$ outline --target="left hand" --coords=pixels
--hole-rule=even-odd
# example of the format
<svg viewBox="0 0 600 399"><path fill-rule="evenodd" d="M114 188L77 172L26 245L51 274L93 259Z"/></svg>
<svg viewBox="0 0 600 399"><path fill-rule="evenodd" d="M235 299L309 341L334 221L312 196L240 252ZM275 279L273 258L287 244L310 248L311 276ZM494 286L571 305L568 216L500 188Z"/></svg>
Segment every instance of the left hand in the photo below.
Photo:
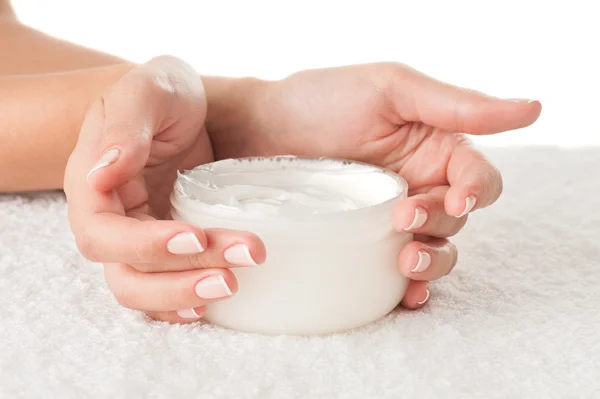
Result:
<svg viewBox="0 0 600 399"><path fill-rule="evenodd" d="M401 304L408 308L420 308L431 298L427 282L449 274L457 260L457 249L448 239L464 227L470 212L490 205L497 200L502 190L501 174L469 142L463 134L491 134L525 127L535 122L542 109L538 101L500 99L440 82L401 64L381 63L300 72L280 81L263 83L255 91L253 111L241 124L222 135L213 135L212 142L217 158L288 154L312 156L326 156L352 159L386 167L400 174L409 184L409 198L397 204L393 222L397 230L405 230L415 233L415 241L406 246L399 255L399 269L412 280Z"/></svg>

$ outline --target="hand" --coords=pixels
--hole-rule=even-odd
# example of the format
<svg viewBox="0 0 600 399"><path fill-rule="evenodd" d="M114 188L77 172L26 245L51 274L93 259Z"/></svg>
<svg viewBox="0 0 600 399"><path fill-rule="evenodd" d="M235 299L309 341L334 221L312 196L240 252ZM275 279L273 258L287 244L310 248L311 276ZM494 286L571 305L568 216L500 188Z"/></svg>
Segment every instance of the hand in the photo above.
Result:
<svg viewBox="0 0 600 399"><path fill-rule="evenodd" d="M195 321L202 316L206 304L234 295L237 290L237 280L228 268L262 263L265 258L265 249L259 238L250 233L211 229L204 230L182 221L164 220L168 215L169 199L178 170L213 161L212 149L204 124L207 108L203 85L199 76L183 62L173 58L162 57L132 69L104 93L103 97L91 105L81 128L79 139L67 165L64 185L69 207L69 220L80 251L90 260L104 263L107 282L121 305L146 312L151 318L173 322Z"/></svg>
<svg viewBox="0 0 600 399"><path fill-rule="evenodd" d="M541 112L541 103L527 100L503 100L442 83L403 65L384 63L299 72L281 81L253 85L253 114L235 129L229 128L225 134L211 131L216 158L245 156L286 154L339 157L362 161L386 167L398 173L408 181L410 198L397 204L393 222L397 230L406 230L415 233L415 241L405 247L399 255L399 266L402 273L413 279L401 304L409 308L420 308L430 299L428 281L447 275L457 262L457 250L447 238L456 234L466 224L468 213L494 203L502 192L501 174L477 150L473 149L464 135L456 133L489 134L525 127L533 123Z"/></svg>

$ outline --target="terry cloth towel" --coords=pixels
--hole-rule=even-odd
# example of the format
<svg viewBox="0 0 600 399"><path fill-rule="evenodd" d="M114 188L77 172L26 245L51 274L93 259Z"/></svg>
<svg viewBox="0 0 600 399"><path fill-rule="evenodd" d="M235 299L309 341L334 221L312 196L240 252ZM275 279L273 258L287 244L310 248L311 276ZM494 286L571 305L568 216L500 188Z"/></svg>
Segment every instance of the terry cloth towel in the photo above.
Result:
<svg viewBox="0 0 600 399"><path fill-rule="evenodd" d="M18 398L382 398L600 398L600 156L600 149L564 150L547 148L485 149L506 177L504 195L494 207L473 214L465 230L454 239L460 250L459 263L451 275L432 284L433 299L425 309L413 312L399 309L375 324L346 333L323 337L264 336L234 332L209 325L171 325L149 321L142 314L119 307L106 287L101 267L84 261L77 251L67 223L65 200L61 192L0 196L0 398Z"/></svg>

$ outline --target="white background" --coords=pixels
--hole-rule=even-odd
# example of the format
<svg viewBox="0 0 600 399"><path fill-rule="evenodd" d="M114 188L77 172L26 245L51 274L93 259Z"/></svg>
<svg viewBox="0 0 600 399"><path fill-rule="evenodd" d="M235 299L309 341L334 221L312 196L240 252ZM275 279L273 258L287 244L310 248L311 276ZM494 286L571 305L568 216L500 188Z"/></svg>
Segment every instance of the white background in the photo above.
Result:
<svg viewBox="0 0 600 399"><path fill-rule="evenodd" d="M490 145L554 145L570 147L600 145L600 131L598 125L600 82L600 25L594 1L398 1L239 1L150 1L116 0L88 1L62 0L15 0L14 4L22 21L57 36L139 62L161 54L176 54L191 63L202 73L237 76L252 75L265 78L280 78L300 69L377 61L401 61L443 80L503 97L522 97L540 99L544 107L540 120L532 128L477 140Z"/></svg>

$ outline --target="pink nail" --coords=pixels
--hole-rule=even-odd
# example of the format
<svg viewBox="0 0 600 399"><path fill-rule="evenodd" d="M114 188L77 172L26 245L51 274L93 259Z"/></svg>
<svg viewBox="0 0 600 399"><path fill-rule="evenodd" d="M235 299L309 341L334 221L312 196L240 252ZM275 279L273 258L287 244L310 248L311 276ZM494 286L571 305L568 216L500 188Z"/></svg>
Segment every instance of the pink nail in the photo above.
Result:
<svg viewBox="0 0 600 399"><path fill-rule="evenodd" d="M458 218L462 217L469 213L474 207L476 203L477 199L474 195L470 195L466 197L465 202L465 207L463 211L460 215L456 216Z"/></svg>
<svg viewBox="0 0 600 399"><path fill-rule="evenodd" d="M170 253L179 255L188 254L195 254L200 253L204 251L204 249L194 233L190 232L184 232L176 235L169 240L167 244L167 248Z"/></svg>
<svg viewBox="0 0 600 399"><path fill-rule="evenodd" d="M419 206L418 205L415 209L415 215L411 225L410 225L403 230L407 231L420 228L425 224L428 218L428 212L423 208Z"/></svg>
<svg viewBox="0 0 600 399"><path fill-rule="evenodd" d="M430 265L431 263L431 257L429 253L427 251L423 250L419 250L418 253L418 260L417 265L410 272L417 273L425 271Z"/></svg>
<svg viewBox="0 0 600 399"><path fill-rule="evenodd" d="M177 311L177 313L181 318L188 319L194 319L202 317L201 315L196 312L194 308L189 308L191 309L182 309Z"/></svg>
<svg viewBox="0 0 600 399"><path fill-rule="evenodd" d="M214 299L226 297L231 296L233 293L227 284L223 276L221 275L212 275L214 276L207 277L201 280L197 283L195 287L195 291L198 296L203 299Z"/></svg>
<svg viewBox="0 0 600 399"><path fill-rule="evenodd" d="M533 103L537 101L535 100L528 99L516 98L508 98L510 99L506 99L506 100L517 103Z"/></svg>
<svg viewBox="0 0 600 399"><path fill-rule="evenodd" d="M428 301L430 297L430 291L428 287L426 290L426 295L424 299L422 301L418 302L417 303L417 304L422 305Z"/></svg>
<svg viewBox="0 0 600 399"><path fill-rule="evenodd" d="M248 246L244 244L236 244L225 250L224 255L225 260L230 263L239 266L256 266L257 264L252 257L250 252Z"/></svg>
<svg viewBox="0 0 600 399"><path fill-rule="evenodd" d="M113 148L108 150L101 156L99 160L92 168L88 174L86 178L87 180L95 172L100 169L108 166L115 163L119 157L120 153L119 149Z"/></svg>

